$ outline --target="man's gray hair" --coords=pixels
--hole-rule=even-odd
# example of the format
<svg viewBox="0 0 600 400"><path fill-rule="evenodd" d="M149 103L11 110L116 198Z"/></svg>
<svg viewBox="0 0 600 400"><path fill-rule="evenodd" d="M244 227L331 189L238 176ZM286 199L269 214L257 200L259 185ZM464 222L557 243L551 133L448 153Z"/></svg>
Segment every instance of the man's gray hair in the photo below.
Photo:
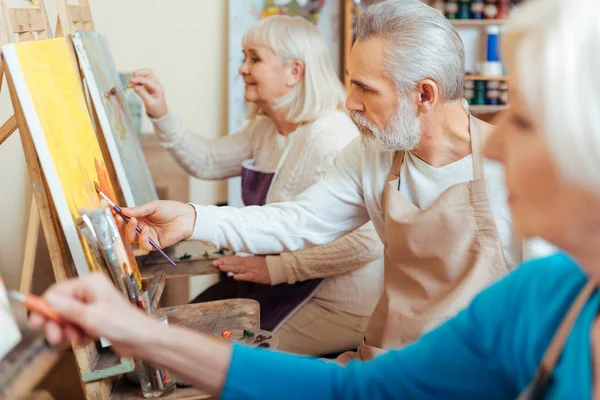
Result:
<svg viewBox="0 0 600 400"><path fill-rule="evenodd" d="M397 90L404 94L415 88L417 83L424 79L430 79L437 83L443 100L448 101L462 99L465 68L464 63L464 45L459 35L450 22L438 11L419 0L386 0L368 7L359 17L356 27L356 40L364 40L374 37L381 37L387 40L386 58L383 62L389 76L395 82Z"/></svg>

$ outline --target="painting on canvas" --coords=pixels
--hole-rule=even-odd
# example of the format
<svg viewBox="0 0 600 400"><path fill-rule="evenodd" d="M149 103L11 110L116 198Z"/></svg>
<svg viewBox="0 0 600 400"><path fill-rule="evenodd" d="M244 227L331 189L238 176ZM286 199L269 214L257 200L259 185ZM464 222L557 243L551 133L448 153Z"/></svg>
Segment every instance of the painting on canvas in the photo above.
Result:
<svg viewBox="0 0 600 400"><path fill-rule="evenodd" d="M0 360L13 349L20 341L22 337L16 321L12 313L6 290L2 279L0 276L0 353Z"/></svg>
<svg viewBox="0 0 600 400"><path fill-rule="evenodd" d="M110 179L90 117L77 71L65 40L61 38L48 40L6 45L2 50L29 128L46 182L78 274L82 277L91 271L103 271L102 265L77 227L80 221L82 212L100 207L100 201L93 184L98 184L102 191L115 200L114 183ZM131 263L137 268L136 260L132 257Z"/></svg>
<svg viewBox="0 0 600 400"><path fill-rule="evenodd" d="M127 90L123 85L106 39L102 34L95 32L74 31L72 35L73 41L89 92L98 116L103 137L106 142L124 197L127 206L131 207L152 201L158 198L155 188L143 151L138 133L128 105L126 94Z"/></svg>

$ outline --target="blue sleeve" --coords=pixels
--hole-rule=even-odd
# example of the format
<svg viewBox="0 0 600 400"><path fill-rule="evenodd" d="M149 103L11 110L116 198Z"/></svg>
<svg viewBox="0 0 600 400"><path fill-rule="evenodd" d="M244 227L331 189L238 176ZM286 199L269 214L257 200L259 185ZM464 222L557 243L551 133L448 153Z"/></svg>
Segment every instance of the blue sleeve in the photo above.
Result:
<svg viewBox="0 0 600 400"><path fill-rule="evenodd" d="M518 389L512 366L517 357L519 336L513 331L528 332L528 326L514 327L514 314L522 308L521 300L528 291L531 274L529 268L521 267L507 277L480 294L467 309L435 330L423 336L419 341L400 350L391 351L369 362L353 362L344 367L333 362L238 346L234 346L232 360L222 399L371 399L417 399L430 398L453 399L502 399L518 397ZM527 324L527 318L517 318L520 324Z"/></svg>

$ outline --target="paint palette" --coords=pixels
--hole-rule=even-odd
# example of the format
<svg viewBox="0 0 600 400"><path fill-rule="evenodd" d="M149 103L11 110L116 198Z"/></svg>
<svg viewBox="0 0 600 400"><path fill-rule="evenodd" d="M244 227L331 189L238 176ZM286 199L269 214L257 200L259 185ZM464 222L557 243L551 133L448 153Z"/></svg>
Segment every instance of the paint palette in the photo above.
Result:
<svg viewBox="0 0 600 400"><path fill-rule="evenodd" d="M276 349L279 342L278 336L268 331L258 329L257 330L231 329L226 331L216 332L211 335L219 338L219 339L232 341L253 347L262 348L267 348L272 350ZM224 338L223 332L231 332L230 336Z"/></svg>

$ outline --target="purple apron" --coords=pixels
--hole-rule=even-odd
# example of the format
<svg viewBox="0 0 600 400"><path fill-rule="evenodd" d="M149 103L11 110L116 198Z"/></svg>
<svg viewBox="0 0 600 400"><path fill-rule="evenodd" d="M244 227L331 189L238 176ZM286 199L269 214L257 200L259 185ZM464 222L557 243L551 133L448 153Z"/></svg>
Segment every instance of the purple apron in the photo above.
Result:
<svg viewBox="0 0 600 400"><path fill-rule="evenodd" d="M204 302L234 298L245 298L257 300L260 304L260 327L265 330L274 331L296 310L311 298L323 279L312 279L290 285L285 283L273 286L248 282L237 281L221 272L219 282L208 289L194 299L192 303ZM263 172L254 167L254 160L248 160L243 163L242 170L242 198L245 206L265 206L271 185L277 172ZM278 171L281 166L287 151L279 162Z"/></svg>

